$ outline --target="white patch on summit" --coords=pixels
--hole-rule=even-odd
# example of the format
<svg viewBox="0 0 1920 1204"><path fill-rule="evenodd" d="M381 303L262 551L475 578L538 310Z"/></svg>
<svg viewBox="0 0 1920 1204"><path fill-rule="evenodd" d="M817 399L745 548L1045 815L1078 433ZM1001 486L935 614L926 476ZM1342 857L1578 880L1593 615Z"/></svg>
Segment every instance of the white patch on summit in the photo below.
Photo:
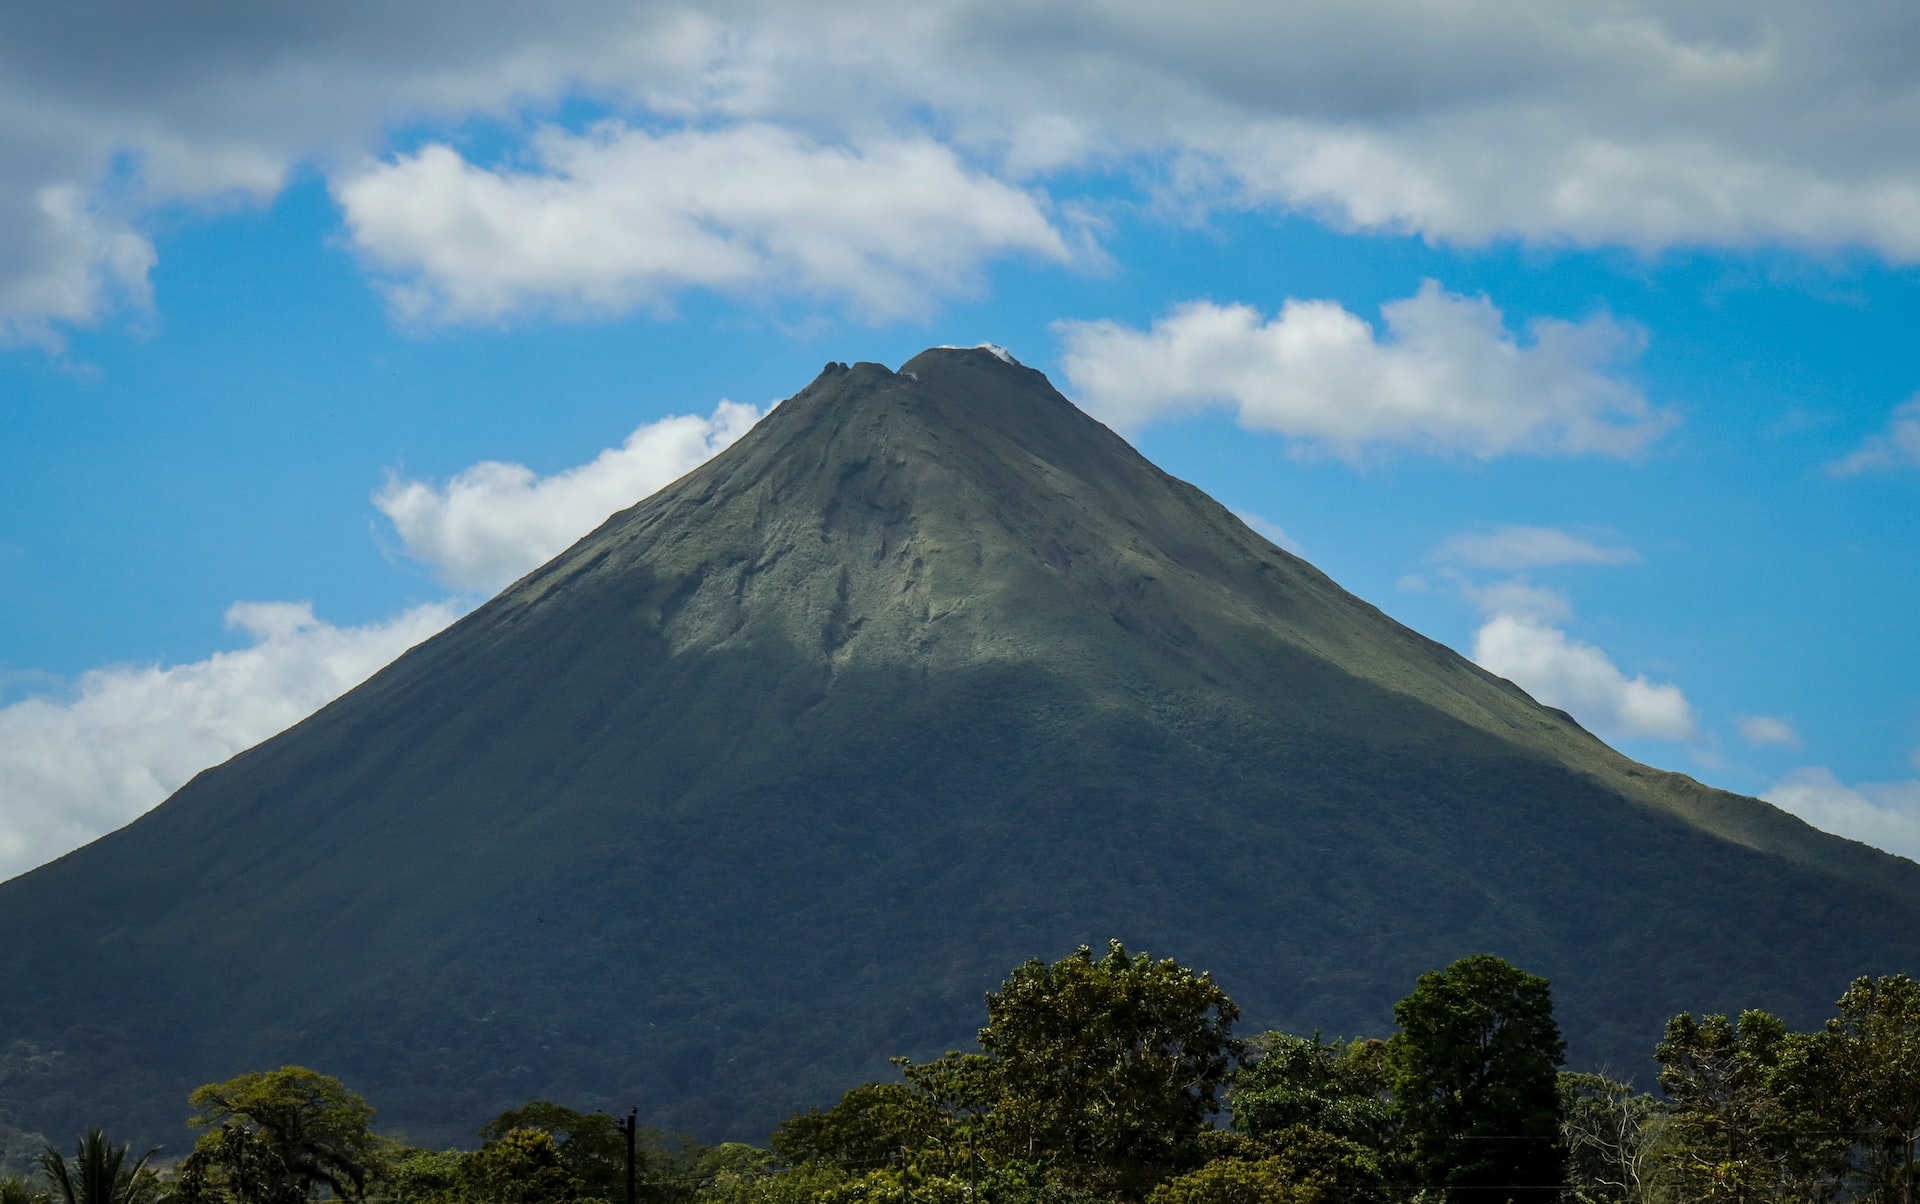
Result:
<svg viewBox="0 0 1920 1204"><path fill-rule="evenodd" d="M1008 364L1016 366L1023 366L1010 352L1006 347L990 342L982 342L970 348L957 345L940 345L939 349L951 349L958 350L975 349L987 351Z"/></svg>

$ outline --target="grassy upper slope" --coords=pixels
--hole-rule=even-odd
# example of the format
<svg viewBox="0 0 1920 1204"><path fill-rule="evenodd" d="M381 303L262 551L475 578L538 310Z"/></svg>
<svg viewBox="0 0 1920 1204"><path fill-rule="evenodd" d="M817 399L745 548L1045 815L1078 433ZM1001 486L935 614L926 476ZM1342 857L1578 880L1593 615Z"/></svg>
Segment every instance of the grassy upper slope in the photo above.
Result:
<svg viewBox="0 0 1920 1204"><path fill-rule="evenodd" d="M1144 460L1027 370L980 351L934 350L902 367L833 366L724 455L626 512L316 717L197 779L140 822L0 889L0 931L29 975L0 997L0 1031L60 1056L0 1081L0 1106L54 1133L97 1119L166 1139L195 1083L292 1060L341 1074L416 1137L452 1140L503 1108L544 1094L586 1107L639 1103L655 1123L747 1137L907 1052L922 1056L965 1041L981 1020L980 995L1018 961L1113 937L1213 970L1257 1025L1379 1032L1418 972L1484 948L1553 978L1577 1059L1637 1067L1674 1010L1769 1006L1805 1024L1856 974L1911 969L1920 947L1920 867L1811 829L1771 807L1634 765L1517 689L1381 615Z"/></svg>

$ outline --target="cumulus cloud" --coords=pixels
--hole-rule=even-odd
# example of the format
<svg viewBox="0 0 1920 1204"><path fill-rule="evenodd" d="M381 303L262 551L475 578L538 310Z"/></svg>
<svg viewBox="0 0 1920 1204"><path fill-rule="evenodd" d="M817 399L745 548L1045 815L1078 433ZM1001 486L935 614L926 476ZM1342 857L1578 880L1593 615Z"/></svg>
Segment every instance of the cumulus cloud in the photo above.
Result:
<svg viewBox="0 0 1920 1204"><path fill-rule="evenodd" d="M1671 425L1673 416L1654 409L1621 371L1644 342L1637 332L1601 314L1578 323L1545 318L1531 323L1524 343L1511 334L1490 299L1450 293L1428 280L1414 296L1382 305L1382 332L1334 302L1289 300L1270 320L1246 304L1185 303L1144 331L1106 320L1056 323L1067 377L1091 411L1124 427L1211 407L1233 408L1242 426L1281 433L1300 447L1358 460L1369 448L1394 447L1488 458L1508 453L1633 455Z"/></svg>
<svg viewBox="0 0 1920 1204"><path fill-rule="evenodd" d="M1827 767L1802 767L1763 793L1762 798L1829 832L1860 841L1902 856L1920 859L1920 780L1846 785Z"/></svg>
<svg viewBox="0 0 1920 1204"><path fill-rule="evenodd" d="M1679 740L1690 738L1697 728L1693 709L1678 685L1651 682L1644 674L1627 677L1601 649L1576 640L1540 619L1526 615L1502 613L1493 615L1475 634L1472 659L1484 668L1518 684L1543 703L1563 709L1602 737L1649 737Z"/></svg>
<svg viewBox="0 0 1920 1204"><path fill-rule="evenodd" d="M1742 738L1755 748L1777 746L1797 749L1801 746L1801 742L1790 721L1786 718L1752 715L1737 718L1737 729Z"/></svg>
<svg viewBox="0 0 1920 1204"><path fill-rule="evenodd" d="M692 470L744 434L763 414L747 404L722 401L710 416L673 416L640 426L617 448L605 449L592 461L543 478L521 464L486 461L463 470L443 486L399 478L390 479L372 500L391 522L409 556L434 568L443 581L456 588L491 593L551 558L610 516Z"/></svg>
<svg viewBox="0 0 1920 1204"><path fill-rule="evenodd" d="M227 622L250 638L250 646L184 665L111 667L89 671L68 695L31 697L0 709L0 794L8 803L0 813L0 878L15 875L123 825L156 804L199 772L297 723L457 617L449 603L419 606L386 623L342 628L317 620L309 603L241 602L228 609Z"/></svg>
<svg viewBox="0 0 1920 1204"><path fill-rule="evenodd" d="M1072 258L1067 242L1034 195L967 168L951 149L926 138L872 140L856 149L821 145L793 131L762 124L658 134L610 122L581 137L549 128L534 138L532 170L483 169L442 144L367 169L334 185L354 244L374 266L393 277L388 294L404 318L439 323L493 321L531 307L606 313L664 301L689 286L733 292L771 289L843 300L867 317L888 318L923 311L932 299L974 289L983 259L1021 252L1060 262Z"/></svg>
<svg viewBox="0 0 1920 1204"><path fill-rule="evenodd" d="M811 0L635 4L598 0L455 8L427 0L273 8L222 0L182 8L120 2L101 5L12 5L0 10L0 299L12 328L96 317L115 295L144 288L144 215L161 205L225 195L272 196L295 164L312 161L344 185L363 179L357 159L390 151L390 130L496 119L513 142L523 118L575 97L638 121L700 131L776 126L831 143L863 145L879 131L956 146L1003 181L1090 172L1157 190L1182 207L1265 206L1315 214L1340 227L1404 232L1467 245L1511 237L1547 245L1861 247L1897 263L1920 259L1920 91L1911 84L1916 32L1905 5L1889 0L1826 7L1797 0L1698 5L1622 0L1601 9L1480 0L1437 6L1415 0L1200 1L1182 4L943 0L917 5ZM599 304L605 292L641 296L692 268L628 255L621 279L576 260L580 278L441 279L403 246L394 267L429 287L421 303L475 318L507 290L556 302ZM550 203L525 195L538 180L459 164L438 152L389 162L413 184L495 216L592 215L601 184L570 181ZM51 242L43 205L68 196L92 224ZM751 250L817 288L838 273L786 258L762 243ZM699 270L733 280L724 247Z"/></svg>
<svg viewBox="0 0 1920 1204"><path fill-rule="evenodd" d="M30 343L57 352L63 345L61 326L89 322L117 298L143 305L150 300L149 272L156 259L151 243L118 217L91 209L81 189L67 183L41 186L31 198L9 197L5 181L0 179L0 218L12 214L31 236L15 245L0 234L0 345Z"/></svg>
<svg viewBox="0 0 1920 1204"><path fill-rule="evenodd" d="M1848 476L1870 471L1901 467L1920 467L1920 396L1915 396L1895 409L1885 430L1867 439L1851 454L1829 467L1835 475Z"/></svg>
<svg viewBox="0 0 1920 1204"><path fill-rule="evenodd" d="M1460 534L1445 541L1433 552L1431 559L1443 563L1508 570L1575 564L1618 565L1636 562L1640 557L1632 548L1616 544L1601 544L1556 528L1508 524L1486 531Z"/></svg>

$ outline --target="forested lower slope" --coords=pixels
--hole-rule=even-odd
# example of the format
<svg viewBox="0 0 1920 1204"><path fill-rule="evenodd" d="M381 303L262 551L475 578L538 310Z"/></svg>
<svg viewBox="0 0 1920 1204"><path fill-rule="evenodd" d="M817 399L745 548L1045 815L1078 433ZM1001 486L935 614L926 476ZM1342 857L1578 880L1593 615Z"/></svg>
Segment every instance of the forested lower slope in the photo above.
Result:
<svg viewBox="0 0 1920 1204"><path fill-rule="evenodd" d="M0 1081L0 1108L45 1133L99 1121L133 1138L175 1139L179 1100L196 1084L291 1061L323 1067L383 1102L382 1121L437 1142L533 1097L642 1107L643 1121L711 1136L759 1135L793 1109L881 1071L888 1053L934 1054L970 1038L982 994L1008 965L1116 938L1217 970L1253 1027L1379 1032L1409 980L1465 954L1489 950L1554 980L1574 1065L1633 1069L1675 1011L1762 1007L1806 1024L1858 975L1912 971L1920 956L1920 866L1818 832L1767 805L1634 765L1526 694L1390 620L1151 465L1028 371L984 351L934 349L901 368L834 365L724 455L636 506L306 723L204 774L136 824L0 888L0 931L11 961L0 1029L15 1045Z"/></svg>

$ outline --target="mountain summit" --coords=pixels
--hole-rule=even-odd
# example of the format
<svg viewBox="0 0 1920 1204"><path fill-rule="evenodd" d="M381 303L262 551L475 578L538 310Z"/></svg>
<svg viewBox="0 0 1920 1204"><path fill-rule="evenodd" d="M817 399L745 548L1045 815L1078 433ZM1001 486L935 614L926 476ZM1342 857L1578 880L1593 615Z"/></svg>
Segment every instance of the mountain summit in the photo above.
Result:
<svg viewBox="0 0 1920 1204"><path fill-rule="evenodd" d="M1394 622L1147 461L1027 369L989 350L938 348L901 367L833 364L720 457L628 510L316 716L196 779L139 822L0 888L0 927L19 973L0 996L0 1027L15 1043L0 1084L0 1109L51 1134L105 1121L113 1133L173 1140L192 1085L293 1061L339 1074L418 1140L458 1140L501 1109L544 1096L587 1108L639 1102L651 1122L713 1136L758 1136L787 1113L885 1071L885 1056L965 1045L980 1017L979 996L1017 962L1111 937L1214 971L1255 1026L1379 1033L1418 972L1485 949L1552 978L1576 1063L1638 1067L1675 1011L1759 1006L1808 1022L1857 974L1912 969L1920 942L1920 866L1817 832L1773 807L1634 764L1514 686Z"/></svg>

